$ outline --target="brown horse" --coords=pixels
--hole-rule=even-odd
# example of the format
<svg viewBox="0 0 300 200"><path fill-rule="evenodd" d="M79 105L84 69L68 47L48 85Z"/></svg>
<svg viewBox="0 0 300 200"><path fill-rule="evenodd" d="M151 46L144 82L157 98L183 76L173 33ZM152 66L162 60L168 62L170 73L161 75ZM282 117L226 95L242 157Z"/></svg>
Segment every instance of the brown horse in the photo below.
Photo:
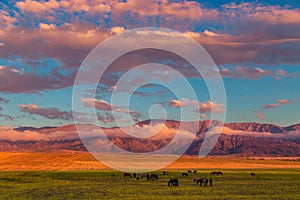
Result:
<svg viewBox="0 0 300 200"><path fill-rule="evenodd" d="M209 174L211 175L217 175L217 172L214 171Z"/></svg>
<svg viewBox="0 0 300 200"><path fill-rule="evenodd" d="M198 179L194 179L194 183L195 181L197 185L198 184L200 183L200 187L202 187L202 183L204 186L207 186L208 182L209 182L207 178L200 178Z"/></svg>
<svg viewBox="0 0 300 200"><path fill-rule="evenodd" d="M224 174L220 171L216 172L218 171L214 171L209 174L211 175L222 175Z"/></svg>
<svg viewBox="0 0 300 200"><path fill-rule="evenodd" d="M178 186L179 184L178 185L179 182L177 178L176 179L174 178L175 179L170 179L168 183L168 187L173 186Z"/></svg>
<svg viewBox="0 0 300 200"><path fill-rule="evenodd" d="M188 170L188 173L192 173L192 171L190 170Z"/></svg>
<svg viewBox="0 0 300 200"><path fill-rule="evenodd" d="M123 177L127 177L132 178L132 175L129 173L125 173L124 172Z"/></svg>
<svg viewBox="0 0 300 200"><path fill-rule="evenodd" d="M194 169L193 174L196 174L197 172L197 170L195 170Z"/></svg>
<svg viewBox="0 0 300 200"><path fill-rule="evenodd" d="M151 180L155 180L153 179L157 180L158 179L158 175L156 174L151 174L150 179Z"/></svg>
<svg viewBox="0 0 300 200"><path fill-rule="evenodd" d="M150 177L149 174L141 174L141 179L147 178L145 179L149 180Z"/></svg>
<svg viewBox="0 0 300 200"><path fill-rule="evenodd" d="M251 172L250 175L252 176L256 176L255 173Z"/></svg>
<svg viewBox="0 0 300 200"><path fill-rule="evenodd" d="M187 177L188 175L188 173L182 173L182 177Z"/></svg>

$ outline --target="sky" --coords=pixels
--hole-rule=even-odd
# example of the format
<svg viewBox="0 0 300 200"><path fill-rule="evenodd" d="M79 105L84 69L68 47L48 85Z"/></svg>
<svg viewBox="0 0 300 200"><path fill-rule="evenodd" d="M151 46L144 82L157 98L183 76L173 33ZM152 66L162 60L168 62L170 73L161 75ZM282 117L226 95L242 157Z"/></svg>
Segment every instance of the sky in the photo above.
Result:
<svg viewBox="0 0 300 200"><path fill-rule="evenodd" d="M194 76L192 68L186 68L184 63L171 55L165 59L160 51L146 52L135 52L117 60L99 82L94 99L83 95L79 100L84 108L89 109L94 106L101 126L115 126L113 113L128 114L136 122L153 117L158 118L166 113L152 112L153 104L162 106L167 113L167 119L179 119L181 108L197 114L200 120L210 119L211 114L221 115L226 113L226 122L249 122L272 123L284 126L300 123L300 69L300 2L295 0L281 1L277 0L253 1L235 1L225 0L217 1L143 0L113 1L99 0L95 1L81 0L74 2L63 0L35 1L31 0L21 1L6 0L0 2L0 126L16 127L21 126L58 126L73 123L72 106L72 94L75 77L82 63L89 53L100 43L109 38L135 28L149 27L166 28L177 31L191 38L204 47L214 61L223 79L227 102L211 101L204 78ZM111 94L116 88L116 81L136 64L144 64L152 61L163 63L185 73L186 78L192 86L198 98L195 98L181 87L181 79L175 78L168 73L159 78L182 91L179 99L166 87L155 84L143 85L131 95L130 104L126 107L111 103ZM132 78L143 79L146 75L136 72ZM123 85L123 93L127 93L126 86L130 87L130 83ZM91 88L86 85L86 93L91 92ZM155 73L156 67L146 73ZM85 113L78 113L85 119ZM124 125L130 122L125 120Z"/></svg>

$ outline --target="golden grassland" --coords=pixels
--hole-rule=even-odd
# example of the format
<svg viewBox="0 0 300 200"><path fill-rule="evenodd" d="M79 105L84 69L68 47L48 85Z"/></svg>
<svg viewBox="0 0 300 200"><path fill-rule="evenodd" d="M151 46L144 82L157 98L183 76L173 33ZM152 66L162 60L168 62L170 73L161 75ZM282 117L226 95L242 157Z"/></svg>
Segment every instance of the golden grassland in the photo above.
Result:
<svg viewBox="0 0 300 200"><path fill-rule="evenodd" d="M56 171L67 170L109 170L111 169L98 161L90 154L86 152L41 153L22 153L2 152L0 155L0 171L21 171L52 170ZM300 169L300 157L255 157L257 158L249 157L210 157L200 158L196 156L183 156L176 161L165 168L168 169L239 169Z"/></svg>

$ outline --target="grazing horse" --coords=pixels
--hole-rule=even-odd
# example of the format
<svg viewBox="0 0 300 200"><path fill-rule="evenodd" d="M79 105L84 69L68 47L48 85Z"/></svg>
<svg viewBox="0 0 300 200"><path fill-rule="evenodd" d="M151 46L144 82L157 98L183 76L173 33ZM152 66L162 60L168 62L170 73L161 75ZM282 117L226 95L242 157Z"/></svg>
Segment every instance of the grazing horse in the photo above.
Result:
<svg viewBox="0 0 300 200"><path fill-rule="evenodd" d="M188 170L188 173L192 173L192 171L190 170Z"/></svg>
<svg viewBox="0 0 300 200"><path fill-rule="evenodd" d="M224 174L220 171L216 172L217 171L214 171L209 174L211 175L222 175Z"/></svg>
<svg viewBox="0 0 300 200"><path fill-rule="evenodd" d="M158 179L158 175L156 174L151 174L150 179L151 180L157 179L156 180Z"/></svg>
<svg viewBox="0 0 300 200"><path fill-rule="evenodd" d="M195 170L194 169L193 174L196 174L198 172Z"/></svg>
<svg viewBox="0 0 300 200"><path fill-rule="evenodd" d="M148 178L146 177L150 175L146 174L141 174L141 179Z"/></svg>
<svg viewBox="0 0 300 200"><path fill-rule="evenodd" d="M175 179L170 179L168 183L168 187L173 186L178 186L178 179L177 178Z"/></svg>
<svg viewBox="0 0 300 200"><path fill-rule="evenodd" d="M224 174L220 171L215 174L217 175L222 175Z"/></svg>
<svg viewBox="0 0 300 200"><path fill-rule="evenodd" d="M209 182L210 186L213 186L213 182L211 178L210 177Z"/></svg>
<svg viewBox="0 0 300 200"><path fill-rule="evenodd" d="M188 175L188 173L182 173L182 177L187 177Z"/></svg>
<svg viewBox="0 0 300 200"><path fill-rule="evenodd" d="M256 176L255 173L251 172L250 175L252 176Z"/></svg>
<svg viewBox="0 0 300 200"><path fill-rule="evenodd" d="M217 175L217 172L214 171L209 174L211 175Z"/></svg>
<svg viewBox="0 0 300 200"><path fill-rule="evenodd" d="M163 171L163 175L167 175L167 172L165 171Z"/></svg>
<svg viewBox="0 0 300 200"><path fill-rule="evenodd" d="M207 186L208 182L208 179L206 178L198 178L200 179L196 179L196 184L199 184L200 182L200 186L201 188L203 183L205 185L203 186Z"/></svg>
<svg viewBox="0 0 300 200"><path fill-rule="evenodd" d="M129 173L125 173L124 172L123 177L127 177L132 178L132 175Z"/></svg>

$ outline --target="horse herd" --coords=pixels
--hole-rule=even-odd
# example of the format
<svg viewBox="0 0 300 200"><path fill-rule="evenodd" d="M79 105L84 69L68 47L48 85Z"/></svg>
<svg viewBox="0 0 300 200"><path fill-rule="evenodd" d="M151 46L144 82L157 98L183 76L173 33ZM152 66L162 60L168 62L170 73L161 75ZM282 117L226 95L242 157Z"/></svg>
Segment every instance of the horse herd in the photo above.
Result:
<svg viewBox="0 0 300 200"><path fill-rule="evenodd" d="M132 174L128 173L124 173L122 177L135 178L136 180L145 179L148 181L158 180L158 174L154 174L142 173L143 174L138 173L134 173ZM193 179L193 182L201 187L204 186L213 186L213 182L212 178L202 178L198 177ZM179 186L179 179L177 178L172 178L168 181L168 185L169 187L174 186ZM186 172L184 172L180 175L183 177L188 177L190 173L191 174L197 174L197 171L195 170L189 170ZM223 173L219 171L218 172L214 171L209 174L211 175L223 175ZM163 175L167 175L167 171L163 171ZM251 176L253 176L253 173L251 173Z"/></svg>
<svg viewBox="0 0 300 200"><path fill-rule="evenodd" d="M153 174L143 173L144 174L137 173L133 173L132 175L129 173L125 173L124 172L123 177L134 178L137 180L144 179L148 180L146 181L151 181L159 179L157 174ZM204 186L213 186L213 179L211 178L202 178L198 177L193 179L193 182L201 187ZM170 178L168 182L168 187L177 186L179 186L179 179L177 178ZM188 177L190 173L191 174L197 174L197 171L195 170L194 169L192 173L191 169L186 172L182 172L181 176L184 177ZM224 174L220 171L214 171L210 173L211 176L216 175L222 175ZM163 175L167 175L168 173L165 171L163 171ZM255 176L255 173L251 172L250 175L251 176Z"/></svg>

